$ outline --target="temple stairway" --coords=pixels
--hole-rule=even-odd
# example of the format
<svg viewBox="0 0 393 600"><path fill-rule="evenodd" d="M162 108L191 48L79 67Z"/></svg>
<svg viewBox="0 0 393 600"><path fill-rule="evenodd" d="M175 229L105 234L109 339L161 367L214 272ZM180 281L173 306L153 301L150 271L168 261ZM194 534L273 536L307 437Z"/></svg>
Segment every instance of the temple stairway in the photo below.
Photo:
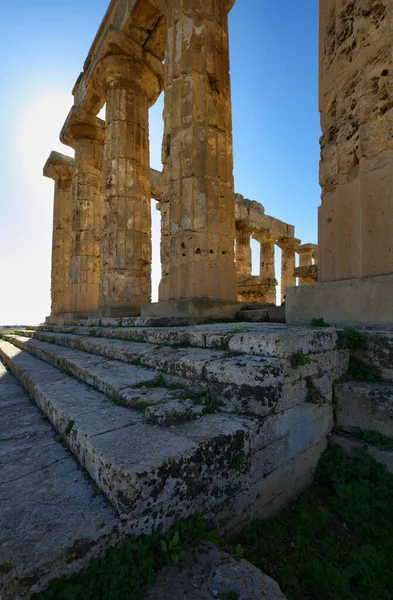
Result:
<svg viewBox="0 0 393 600"><path fill-rule="evenodd" d="M188 326L184 323L133 318L121 321L87 322L66 326L48 325L0 333L0 360L21 383L46 420L45 426L53 431L50 439L88 478L88 486L107 501L117 538L128 533L138 534L169 527L177 518L199 512L223 533L232 532L254 518L270 516L278 511L312 482L315 467L333 432L339 443L354 435L344 423L345 415L357 414L351 405L345 410L344 393L353 398L366 393L366 384L347 383L336 386L336 399L342 407L335 425L332 405L334 384L348 369L349 352L337 348L338 335L335 329L315 329L274 324L243 323ZM389 334L382 332L374 335L368 358L383 368L385 382L375 384L388 407L393 379ZM381 416L374 419L375 427L385 419L381 408ZM103 545L111 543L111 537L103 535ZM90 554L81 548L81 561Z"/></svg>

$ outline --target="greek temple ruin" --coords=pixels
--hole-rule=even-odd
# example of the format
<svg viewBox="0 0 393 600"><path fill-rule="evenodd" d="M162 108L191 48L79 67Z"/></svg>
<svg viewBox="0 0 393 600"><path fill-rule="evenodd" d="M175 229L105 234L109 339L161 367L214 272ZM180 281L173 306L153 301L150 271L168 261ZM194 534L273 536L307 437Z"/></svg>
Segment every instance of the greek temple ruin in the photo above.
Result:
<svg viewBox="0 0 393 600"><path fill-rule="evenodd" d="M204 11L186 4L147 1L129 3L126 9L120 1L111 3L73 90L74 102L60 135L61 141L76 152L73 159L53 151L44 168L44 175L55 181L51 290L52 297L50 322L64 323L91 317L121 317L139 315L186 315L233 317L239 309L239 302L277 304L277 282L275 269L275 246L282 250L280 305L288 287L300 282L316 283L316 267L304 276L295 274L297 248L300 243L292 226L267 215L262 204L244 198L234 190L228 28L228 12L234 3L221 0ZM164 122L165 128L162 150L163 172L154 171L149 164L149 110L163 91L165 98ZM157 199L161 217L161 260L162 272L158 303L151 303L152 240L151 235L151 198ZM251 238L260 243L260 274L252 275ZM105 104L106 121L96 116ZM200 30L189 30L191 21L200 23ZM309 265L301 257L300 267Z"/></svg>
<svg viewBox="0 0 393 600"><path fill-rule="evenodd" d="M272 518L312 484L322 452L338 444L349 457L366 444L371 455L393 473L392 453L367 440L393 437L393 52L393 0L320 0L319 101L322 131L320 173L322 200L318 217L318 245L299 240L293 226L266 214L264 206L237 193L234 186L228 16L236 0L112 0L73 90L74 99L59 139L74 151L74 158L52 151L44 167L44 175L54 181L51 313L44 325L0 330L0 399L2 403L0 435L7 443L7 459L0 466L3 495L0 526L5 541L0 563L0 596L6 600L28 597L47 588L50 579L71 576L129 536L169 530L178 519L199 513L221 536L231 535L258 519ZM149 157L149 109L163 92L165 98L162 172L151 169ZM161 277L157 302L152 302L152 199L161 215ZM257 274L251 250L260 252ZM98 116L105 105L105 121Z"/></svg>

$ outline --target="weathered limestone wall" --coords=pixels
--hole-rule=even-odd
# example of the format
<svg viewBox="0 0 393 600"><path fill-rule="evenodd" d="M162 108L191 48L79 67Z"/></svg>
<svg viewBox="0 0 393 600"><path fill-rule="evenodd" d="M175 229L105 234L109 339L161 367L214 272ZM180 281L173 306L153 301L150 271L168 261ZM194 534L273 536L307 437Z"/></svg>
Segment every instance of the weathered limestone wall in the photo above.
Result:
<svg viewBox="0 0 393 600"><path fill-rule="evenodd" d="M159 291L159 300L202 298L229 301L236 301L236 273L234 257L235 230L231 100L230 87L228 29L228 4L226 0L217 0L213 3L206 3L204 12L200 12L198 3L191 3L187 0L167 0L167 46L165 64L165 128L163 146L163 189L161 206L162 224L161 256L162 264L162 278Z"/></svg>
<svg viewBox="0 0 393 600"><path fill-rule="evenodd" d="M60 314L70 312L69 283L69 278L71 247L72 213L74 168L74 159L56 152L52 152L45 165L43 171L44 176L53 179L55 183L53 219L52 254L51 283L51 317Z"/></svg>
<svg viewBox="0 0 393 600"><path fill-rule="evenodd" d="M322 132L320 181L322 188L322 205L319 211L319 281L324 282L374 276L393 273L393 221L391 217L393 202L393 145L391 133L393 122L393 56L392 52L393 0L364 0L357 2L338 0L321 0L320 5L320 107Z"/></svg>
<svg viewBox="0 0 393 600"><path fill-rule="evenodd" d="M61 141L75 150L72 222L70 267L70 311L74 318L88 316L88 312L97 309L100 278L100 264L102 221L103 191L102 181L103 165L103 149L105 134L105 122L88 112L74 106L71 110L61 133Z"/></svg>

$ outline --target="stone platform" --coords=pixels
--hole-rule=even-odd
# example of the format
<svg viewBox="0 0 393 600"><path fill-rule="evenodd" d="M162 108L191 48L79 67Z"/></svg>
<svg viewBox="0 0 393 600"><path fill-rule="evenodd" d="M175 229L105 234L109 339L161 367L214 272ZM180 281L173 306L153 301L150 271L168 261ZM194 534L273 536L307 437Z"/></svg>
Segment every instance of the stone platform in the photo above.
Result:
<svg viewBox="0 0 393 600"><path fill-rule="evenodd" d="M148 533L161 528L167 529L178 518L200 511L209 523L223 534L233 533L254 518L272 516L312 482L314 469L334 427L332 402L333 382L347 370L349 353L337 349L337 330L292 327L274 324L244 323L165 327L160 322L141 319L88 321L68 326L45 325L1 334L0 359L19 380L50 423L43 424L55 433L111 504L111 524L122 524L121 532ZM15 575L11 571L4 575L4 585L14 586ZM67 565L64 574L80 567Z"/></svg>

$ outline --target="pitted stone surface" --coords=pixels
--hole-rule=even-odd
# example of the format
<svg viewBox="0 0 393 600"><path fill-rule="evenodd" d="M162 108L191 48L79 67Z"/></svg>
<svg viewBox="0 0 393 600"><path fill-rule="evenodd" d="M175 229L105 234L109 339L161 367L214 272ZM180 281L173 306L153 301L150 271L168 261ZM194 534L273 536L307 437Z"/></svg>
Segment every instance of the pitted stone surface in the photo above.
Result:
<svg viewBox="0 0 393 600"><path fill-rule="evenodd" d="M276 582L264 574L253 565L242 559L237 558L217 549L211 543L203 542L190 551L184 559L177 564L173 564L166 567L158 574L156 583L147 592L146 600L209 600L216 600L227 597L229 593L237 594L238 600L286 600Z"/></svg>
<svg viewBox="0 0 393 600"><path fill-rule="evenodd" d="M0 568L0 581L1 597L5 600L28 596L43 587L50 578L69 575L87 565L90 559L100 554L109 544L117 542L122 530L122 526L113 509L107 506L94 490L65 449L53 439L54 432L50 424L42 420L42 414L29 400L27 395L8 371L0 363L0 495L1 499L0 520L0 565L7 568Z"/></svg>
<svg viewBox="0 0 393 600"><path fill-rule="evenodd" d="M187 420L193 420L203 415L204 413L204 406L195 404L192 400L182 399L173 399L159 405L146 407L145 415L148 420L163 426L170 426L180 421Z"/></svg>
<svg viewBox="0 0 393 600"><path fill-rule="evenodd" d="M348 382L335 386L335 397L339 407L337 414L336 424L337 428L347 431L352 431L353 428L359 428L365 430L373 430L390 437L393 437L393 383Z"/></svg>

